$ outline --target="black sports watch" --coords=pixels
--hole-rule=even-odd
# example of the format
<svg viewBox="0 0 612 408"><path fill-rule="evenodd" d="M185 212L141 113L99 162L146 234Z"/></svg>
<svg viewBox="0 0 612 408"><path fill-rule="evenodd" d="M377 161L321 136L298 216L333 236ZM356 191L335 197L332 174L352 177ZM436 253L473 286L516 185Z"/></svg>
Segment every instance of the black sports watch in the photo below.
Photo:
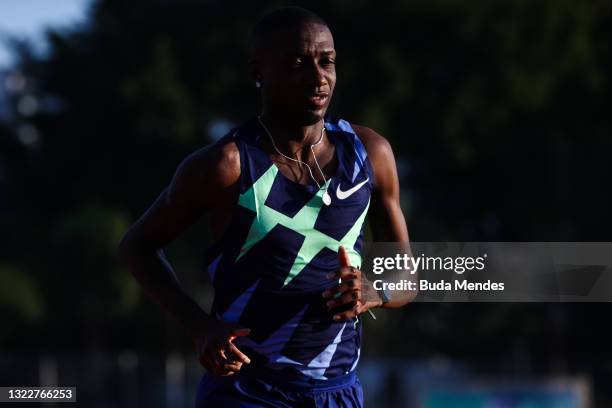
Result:
<svg viewBox="0 0 612 408"><path fill-rule="evenodd" d="M391 291L384 286L383 287L383 288L377 291L382 301L383 305L391 301Z"/></svg>

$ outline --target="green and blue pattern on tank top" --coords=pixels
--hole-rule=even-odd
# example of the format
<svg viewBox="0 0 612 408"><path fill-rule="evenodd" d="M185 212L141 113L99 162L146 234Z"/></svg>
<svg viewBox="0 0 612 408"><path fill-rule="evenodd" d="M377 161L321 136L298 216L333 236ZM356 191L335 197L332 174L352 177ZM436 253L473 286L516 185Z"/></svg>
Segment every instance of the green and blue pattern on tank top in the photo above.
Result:
<svg viewBox="0 0 612 408"><path fill-rule="evenodd" d="M240 195L238 204L257 213L246 240L241 249L238 259L244 255L250 248L258 242L278 224L282 225L304 235L305 239L285 280L283 286L287 284L325 247L337 252L340 245L348 249L349 258L352 265L360 267L361 263L361 255L353 249L362 227L369 205L370 201L352 227L341 240L337 240L315 229L314 226L319 212L323 205L322 197L324 190L329 188L330 180L325 183L325 189L320 189L304 206L296 215L290 217L274 209L268 207L264 204L279 171L273 163L266 172L244 193Z"/></svg>
<svg viewBox="0 0 612 408"><path fill-rule="evenodd" d="M373 183L373 174L364 146L348 122L328 117L325 123L328 138L334 144L338 167L336 172L324 185L333 200L329 207L322 203L323 188L300 185L286 178L271 161L259 142L265 134L254 119L234 129L232 137L240 153L241 172L240 193L229 228L224 235L208 252L209 273L215 290L212 312L219 318L251 329L250 336L236 338L235 343L246 350L254 365L277 371L280 375L321 380L338 377L355 369L360 355L361 325L356 317L350 325L348 321L334 322L321 295L324 289L338 283L326 279L327 274L339 269L337 252L341 244L347 251L352 265L360 267L364 220L368 211Z"/></svg>

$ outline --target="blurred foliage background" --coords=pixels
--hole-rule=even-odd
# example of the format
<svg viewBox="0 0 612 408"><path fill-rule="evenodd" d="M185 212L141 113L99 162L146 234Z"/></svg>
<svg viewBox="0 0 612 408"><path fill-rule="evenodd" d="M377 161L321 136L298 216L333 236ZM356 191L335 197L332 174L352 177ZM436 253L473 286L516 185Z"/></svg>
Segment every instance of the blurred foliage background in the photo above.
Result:
<svg viewBox="0 0 612 408"><path fill-rule="evenodd" d="M252 117L258 108L257 94L247 71L246 48L249 31L266 10L288 4L280 1L238 2L143 0L96 0L90 6L86 23L47 31L49 53L36 55L27 41L12 40L18 63L3 75L12 114L0 122L0 314L3 324L0 341L3 350L190 349L189 339L146 297L130 274L117 262L116 247L123 233L166 186L180 161L190 152L217 139L232 126ZM332 27L338 53L338 83L331 111L352 122L367 125L387 137L395 150L402 187L402 201L412 241L610 241L609 199L611 138L612 3L605 1L485 1L432 0L375 2L338 0L295 2L320 14ZM427 357L442 356L462 360L484 372L559 373L585 372L593 379L598 401L610 401L605 385L612 375L612 354L605 316L612 310L608 304L414 304L400 311L384 312L375 324L366 323L365 356ZM212 293L202 265L203 250L211 243L204 219L166 251L185 285L205 308L210 304Z"/></svg>

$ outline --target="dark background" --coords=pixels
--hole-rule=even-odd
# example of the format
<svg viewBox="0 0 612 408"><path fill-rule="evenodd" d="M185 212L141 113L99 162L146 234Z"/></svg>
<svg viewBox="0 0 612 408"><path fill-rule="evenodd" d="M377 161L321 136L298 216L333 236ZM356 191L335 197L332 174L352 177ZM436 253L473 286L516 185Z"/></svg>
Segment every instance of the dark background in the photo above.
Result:
<svg viewBox="0 0 612 408"><path fill-rule="evenodd" d="M125 384L142 389L153 383L173 383L170 374L184 363L187 406L199 373L188 337L145 296L134 279L117 260L116 247L126 229L162 191L185 156L256 113L258 97L245 62L249 30L268 9L287 4L279 1L237 2L142 0L94 0L84 24L47 31L49 53L36 55L27 41L11 40L18 63L2 73L11 114L0 123L0 299L1 385L36 385L44 378L79 387L89 406L155 405ZM389 139L396 155L402 188L402 204L412 241L610 241L610 173L611 134L612 4L605 1L423 1L326 1L292 2L318 12L330 25L336 41L338 82L331 111L352 122L371 127ZM365 321L363 369L386 376L392 364L421 362L432 367L461 367L461 378L525 380L571 377L585 380L594 407L611 405L612 355L607 319L612 309L609 304L419 304L392 311L379 311L377 322ZM206 217L166 250L169 258L190 293L207 309L213 296L202 263L203 250L211 243ZM402 367L390 375L384 395L397 395ZM150 401L169 401L168 390Z"/></svg>

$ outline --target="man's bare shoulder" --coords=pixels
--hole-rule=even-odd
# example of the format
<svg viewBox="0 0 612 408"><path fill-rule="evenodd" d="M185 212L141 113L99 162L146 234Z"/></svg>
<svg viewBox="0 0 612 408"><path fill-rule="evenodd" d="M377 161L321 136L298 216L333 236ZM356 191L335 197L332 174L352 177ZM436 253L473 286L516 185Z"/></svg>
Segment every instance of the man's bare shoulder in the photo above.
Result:
<svg viewBox="0 0 612 408"><path fill-rule="evenodd" d="M231 134L220 139L214 143L201 148L190 154L183 162L180 167L185 169L192 177L199 178L205 178L211 183L221 186L228 186L234 183L240 177L240 156L238 148Z"/></svg>
<svg viewBox="0 0 612 408"><path fill-rule="evenodd" d="M365 126L355 124L351 124L352 128L354 129L364 146L371 160L386 160L393 157L392 147L386 138L377 132L370 128Z"/></svg>
<svg viewBox="0 0 612 408"><path fill-rule="evenodd" d="M228 135L216 142L195 151L185 158L179 166L168 189L168 201L180 206L187 205L204 208L213 208L230 201L234 194L234 187L240 178L240 157L238 148L232 136Z"/></svg>

